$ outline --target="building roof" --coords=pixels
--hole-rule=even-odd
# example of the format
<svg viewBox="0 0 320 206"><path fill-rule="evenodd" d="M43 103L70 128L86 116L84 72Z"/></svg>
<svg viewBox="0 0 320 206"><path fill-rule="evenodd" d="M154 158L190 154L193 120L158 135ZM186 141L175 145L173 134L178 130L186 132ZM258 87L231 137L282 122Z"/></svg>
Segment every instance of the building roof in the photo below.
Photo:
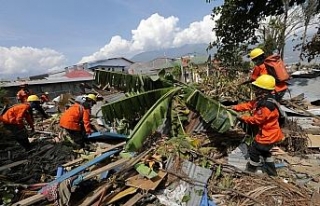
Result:
<svg viewBox="0 0 320 206"><path fill-rule="evenodd" d="M93 74L83 69L73 69L71 70L67 70L65 74L65 77L72 78L88 77L93 77Z"/></svg>
<svg viewBox="0 0 320 206"><path fill-rule="evenodd" d="M175 59L164 57L160 57L148 62L139 62L132 64L129 68L129 70L134 71L134 73L145 74L150 74L154 73L155 70L159 70L165 68L169 68L174 66L174 63Z"/></svg>
<svg viewBox="0 0 320 206"><path fill-rule="evenodd" d="M65 77L49 79L45 79L29 81L20 81L6 82L0 83L0 87L9 87L18 86L22 84L22 83L26 83L29 85L49 84L58 83L70 82L85 81L93 81L94 79L92 75L91 77L87 77L71 78Z"/></svg>
<svg viewBox="0 0 320 206"><path fill-rule="evenodd" d="M91 62L88 62L84 64L84 66L87 70L88 69L100 66L111 67L127 67L134 63L134 62L123 57L118 57L120 58L114 58L99 60Z"/></svg>

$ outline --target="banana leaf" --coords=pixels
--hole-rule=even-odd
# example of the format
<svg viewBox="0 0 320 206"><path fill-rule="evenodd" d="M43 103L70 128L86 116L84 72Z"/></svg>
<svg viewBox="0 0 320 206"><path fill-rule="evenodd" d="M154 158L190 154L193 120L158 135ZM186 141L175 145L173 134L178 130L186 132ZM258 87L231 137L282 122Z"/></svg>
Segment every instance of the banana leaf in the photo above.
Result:
<svg viewBox="0 0 320 206"><path fill-rule="evenodd" d="M141 93L131 96L125 98L117 101L106 104L102 106L101 107L102 114L105 121L113 121L115 118L120 119L124 118L129 119L135 118L138 113L140 116L144 115L146 111L152 107L157 101L159 99L168 92L173 89L172 87L170 88L165 88Z"/></svg>
<svg viewBox="0 0 320 206"><path fill-rule="evenodd" d="M170 105L172 101L172 97L178 92L181 90L181 87L175 87L170 90L157 101L147 112L140 120L135 127L129 136L128 135L129 140L126 145L125 149L127 150L125 151L135 151L141 148L145 139L152 133L160 126L162 125L164 121L167 116L168 108L170 108Z"/></svg>
<svg viewBox="0 0 320 206"><path fill-rule="evenodd" d="M161 88L172 87L174 83L161 78L156 78L158 79L154 80L150 77L145 75L140 75L126 74L118 72L114 72L102 70L95 70L95 83L102 86L103 87L107 85L121 90L126 92L137 91L148 91L157 89Z"/></svg>
<svg viewBox="0 0 320 206"><path fill-rule="evenodd" d="M210 98L206 96L198 90L194 89L190 87L186 87L185 90L187 94L185 97L187 99L185 100L188 107L192 108L199 113L202 118L205 122L210 124L212 128L221 133L225 132L230 129L230 127L234 126L236 119L236 117L237 113L231 110L227 110L224 106L217 101Z"/></svg>

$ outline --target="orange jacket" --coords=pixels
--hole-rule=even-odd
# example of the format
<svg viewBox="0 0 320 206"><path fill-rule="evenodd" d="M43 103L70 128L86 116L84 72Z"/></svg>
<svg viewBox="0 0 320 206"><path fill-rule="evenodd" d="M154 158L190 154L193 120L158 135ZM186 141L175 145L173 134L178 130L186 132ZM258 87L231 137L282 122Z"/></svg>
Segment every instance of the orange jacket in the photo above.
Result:
<svg viewBox="0 0 320 206"><path fill-rule="evenodd" d="M19 102L24 103L28 102L27 101L27 99L30 94L30 93L24 90L25 89L20 89L17 94L17 98Z"/></svg>
<svg viewBox="0 0 320 206"><path fill-rule="evenodd" d="M268 74L267 70L265 66L265 64L262 64L258 66L256 65L253 69L253 71L251 75L251 80L254 81L260 76L263 74ZM285 82L278 82L277 84L276 82L275 92L279 92L284 91L288 89L287 83Z"/></svg>
<svg viewBox="0 0 320 206"><path fill-rule="evenodd" d="M30 113L29 113L31 110L31 108L29 104L16 104L10 108L1 116L0 121L1 121L5 124L12 124L16 125L20 128L24 128L24 124L23 120L24 118L33 130L34 128L34 124Z"/></svg>
<svg viewBox="0 0 320 206"><path fill-rule="evenodd" d="M241 119L245 122L249 124L257 125L259 127L259 131L255 138L258 143L265 144L270 144L278 142L282 140L284 136L280 128L278 120L279 114L277 107L273 103L266 101L262 106L263 103L255 101L251 101L246 103L243 103L233 106L234 111L253 111L253 116L242 116ZM261 103L261 106L258 106L258 103Z"/></svg>
<svg viewBox="0 0 320 206"><path fill-rule="evenodd" d="M82 123L87 134L90 134L91 132L90 119L90 109L86 109L81 105L77 103L76 103L72 105L61 115L60 120L60 126L66 129L77 131L81 131L82 129Z"/></svg>

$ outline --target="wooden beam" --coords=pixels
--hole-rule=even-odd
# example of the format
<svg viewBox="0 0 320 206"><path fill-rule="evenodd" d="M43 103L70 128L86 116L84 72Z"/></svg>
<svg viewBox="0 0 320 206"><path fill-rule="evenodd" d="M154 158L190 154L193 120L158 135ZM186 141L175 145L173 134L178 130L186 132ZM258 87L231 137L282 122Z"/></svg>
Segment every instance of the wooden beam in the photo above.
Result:
<svg viewBox="0 0 320 206"><path fill-rule="evenodd" d="M99 160L100 162L100 158L102 160L103 155L98 157L97 156L98 160L92 160L90 161L63 175L57 179L47 184L49 185L55 183L58 183L65 180L65 179L70 177L82 171L86 168L94 164ZM38 194L33 196L25 199L13 204L12 206L27 206L35 203L45 198L46 197L42 194L40 193ZM116 145L113 146L107 149L109 150L113 150L111 149L117 148ZM115 167L115 163L110 166ZM117 145L124 144L122 143L121 143ZM103 154L106 155L108 154ZM106 169L105 167L104 169Z"/></svg>
<svg viewBox="0 0 320 206"><path fill-rule="evenodd" d="M118 144L117 144L102 150L98 151L97 150L94 154L94 156L98 155L102 153L104 153L117 148L125 145L126 143L127 142L122 142ZM66 167L67 167L79 162L83 161L84 160L81 156L80 158L78 158L70 162L66 163L61 166Z"/></svg>
<svg viewBox="0 0 320 206"><path fill-rule="evenodd" d="M6 165L0 167L0 171L2 171L8 169L12 167L19 166L17 165L23 164L29 161L27 160L19 160L21 161L17 161Z"/></svg>
<svg viewBox="0 0 320 206"><path fill-rule="evenodd" d="M22 200L18 202L13 204L12 206L28 206L36 203L40 201L45 199L45 196L42 194L37 194L35 195L30 197Z"/></svg>
<svg viewBox="0 0 320 206"><path fill-rule="evenodd" d="M138 193L136 194L126 202L123 206L132 206L136 205L137 202L144 197L144 195L140 193Z"/></svg>

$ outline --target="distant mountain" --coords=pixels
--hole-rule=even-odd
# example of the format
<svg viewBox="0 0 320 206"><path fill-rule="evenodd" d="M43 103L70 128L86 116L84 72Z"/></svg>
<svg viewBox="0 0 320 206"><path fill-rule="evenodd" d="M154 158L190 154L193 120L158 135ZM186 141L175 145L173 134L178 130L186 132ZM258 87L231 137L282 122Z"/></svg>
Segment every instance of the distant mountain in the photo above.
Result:
<svg viewBox="0 0 320 206"><path fill-rule="evenodd" d="M158 50L143 52L136 55L131 58L132 61L137 62L145 62L150 61L156 58L165 56L171 58L176 58L184 56L191 55L202 56L215 53L215 49L211 50L207 53L206 49L208 46L208 44L186 44L186 45L176 48L171 48Z"/></svg>
<svg viewBox="0 0 320 206"><path fill-rule="evenodd" d="M206 44L186 44L186 45L176 48L161 49L161 50L148 51L140 53L132 57L131 60L135 62L147 62L160 57L178 58L178 57L190 55L203 56L205 56L209 54L213 54L217 51L216 50L215 48L211 50L207 53L206 49L208 45ZM293 46L295 45L292 41L288 41L286 46L285 49L285 55L284 59L285 63L289 64L294 63L299 61L299 52L297 51L293 51Z"/></svg>

